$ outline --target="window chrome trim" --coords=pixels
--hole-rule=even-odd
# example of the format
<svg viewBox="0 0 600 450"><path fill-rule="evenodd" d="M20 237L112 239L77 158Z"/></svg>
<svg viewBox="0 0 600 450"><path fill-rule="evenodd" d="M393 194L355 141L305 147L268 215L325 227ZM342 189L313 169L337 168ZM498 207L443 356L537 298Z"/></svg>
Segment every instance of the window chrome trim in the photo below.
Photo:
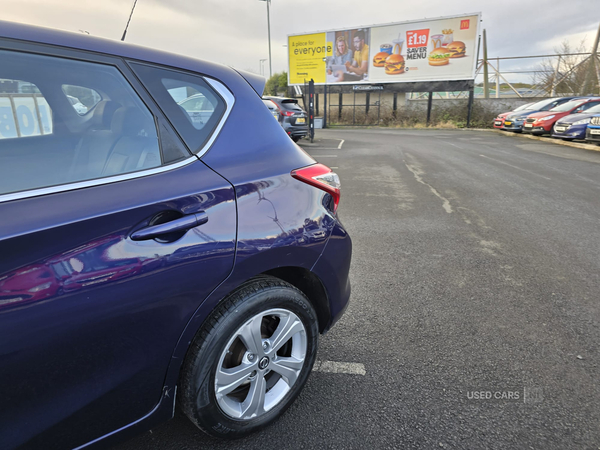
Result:
<svg viewBox="0 0 600 450"><path fill-rule="evenodd" d="M81 189L135 179L170 171L199 161L196 155L192 155L184 160L169 165L161 166L151 169L108 177L95 179L60 185L0 195L0 203L23 199L33 197Z"/></svg>
<svg viewBox="0 0 600 450"><path fill-rule="evenodd" d="M223 99L226 105L226 109L219 123L213 132L210 138L198 153L194 154L182 161L168 165L142 171L78 182L5 194L0 194L0 204L11 201L57 193L125 181L157 174L183 167L199 159L203 155L208 151L220 133L235 103L235 98L231 92L220 82L206 77L202 77Z"/></svg>
<svg viewBox="0 0 600 450"><path fill-rule="evenodd" d="M219 123L212 133L210 138L198 153L196 154L199 158L205 154L210 148L218 136L228 117L235 103L235 98L231 92L220 82L207 77L202 77L212 88L216 90L226 103L226 109Z"/></svg>

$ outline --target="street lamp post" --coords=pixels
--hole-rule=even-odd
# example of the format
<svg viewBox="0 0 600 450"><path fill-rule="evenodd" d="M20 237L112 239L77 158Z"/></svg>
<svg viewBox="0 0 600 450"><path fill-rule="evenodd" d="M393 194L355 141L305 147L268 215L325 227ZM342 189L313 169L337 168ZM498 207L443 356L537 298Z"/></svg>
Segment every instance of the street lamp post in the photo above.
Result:
<svg viewBox="0 0 600 450"><path fill-rule="evenodd" d="M263 65L264 61L268 60L266 59L259 59L260 69L259 67L260 73L263 77L264 75L264 70Z"/></svg>
<svg viewBox="0 0 600 450"><path fill-rule="evenodd" d="M272 74L272 67L271 52L271 48L270 27L270 4L271 0L258 0L261 1L266 1L267 5L267 9L268 29L268 34L269 54L269 75L271 78Z"/></svg>

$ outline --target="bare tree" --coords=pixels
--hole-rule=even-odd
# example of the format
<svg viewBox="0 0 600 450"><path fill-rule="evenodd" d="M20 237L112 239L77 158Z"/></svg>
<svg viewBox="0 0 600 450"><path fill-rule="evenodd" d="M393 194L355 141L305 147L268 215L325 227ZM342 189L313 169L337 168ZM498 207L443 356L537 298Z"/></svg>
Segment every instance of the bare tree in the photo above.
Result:
<svg viewBox="0 0 600 450"><path fill-rule="evenodd" d="M543 60L538 66L533 76L533 83L543 90L549 95L566 95L577 94L585 82L587 65L581 63L588 57L585 53L589 54L589 50L583 40L574 50L571 46L568 41L563 41L561 45L555 49L556 57Z"/></svg>

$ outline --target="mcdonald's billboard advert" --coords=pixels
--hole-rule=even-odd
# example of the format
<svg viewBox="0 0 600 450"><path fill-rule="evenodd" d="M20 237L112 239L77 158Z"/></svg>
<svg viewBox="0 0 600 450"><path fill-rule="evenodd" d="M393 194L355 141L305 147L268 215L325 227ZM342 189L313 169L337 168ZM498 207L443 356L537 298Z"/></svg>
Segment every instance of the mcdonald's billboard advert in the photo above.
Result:
<svg viewBox="0 0 600 450"><path fill-rule="evenodd" d="M359 84L434 81L467 80L474 79L477 60L477 51L481 13L417 21L402 22L358 28L334 30L305 34L288 36L288 85L301 85L313 79L316 84Z"/></svg>

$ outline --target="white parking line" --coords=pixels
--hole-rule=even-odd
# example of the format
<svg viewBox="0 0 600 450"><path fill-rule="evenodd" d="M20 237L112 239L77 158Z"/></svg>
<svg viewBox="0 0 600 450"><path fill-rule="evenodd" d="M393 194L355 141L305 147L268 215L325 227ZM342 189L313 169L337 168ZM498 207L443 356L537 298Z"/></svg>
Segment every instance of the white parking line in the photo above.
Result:
<svg viewBox="0 0 600 450"><path fill-rule="evenodd" d="M341 149L342 146L345 141L345 140L342 139L338 147L336 148Z"/></svg>
<svg viewBox="0 0 600 450"><path fill-rule="evenodd" d="M360 363L337 362L331 361L316 361L313 367L313 371L323 372L324 373L337 373L359 375L366 375L366 371L364 365Z"/></svg>

